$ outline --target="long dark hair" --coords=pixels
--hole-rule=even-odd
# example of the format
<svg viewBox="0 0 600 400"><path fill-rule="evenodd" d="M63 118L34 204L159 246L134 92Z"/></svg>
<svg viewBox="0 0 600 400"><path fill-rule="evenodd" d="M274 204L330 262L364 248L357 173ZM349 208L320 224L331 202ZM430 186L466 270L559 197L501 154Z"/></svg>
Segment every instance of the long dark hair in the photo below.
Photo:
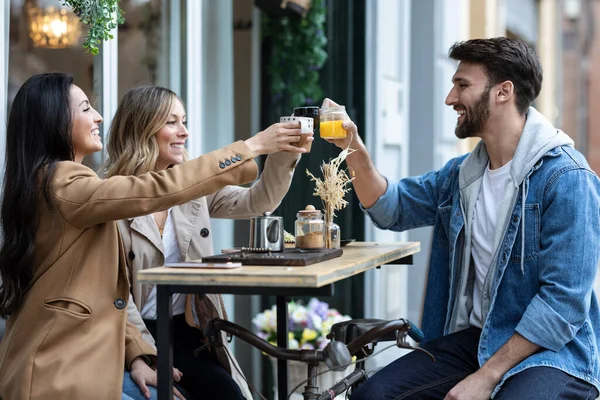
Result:
<svg viewBox="0 0 600 400"><path fill-rule="evenodd" d="M1 222L2 244L0 250L0 274L2 281L0 288L0 315L6 316L16 311L20 306L32 280L34 271L33 259L35 243L35 237L39 222L39 196L42 191L49 208L53 210L50 189L51 178L58 161L74 160L74 151L71 138L72 116L70 101L70 94L73 78L69 75L58 73L37 74L28 79L19 90L12 104L7 124L5 166L2 202L0 213Z"/></svg>

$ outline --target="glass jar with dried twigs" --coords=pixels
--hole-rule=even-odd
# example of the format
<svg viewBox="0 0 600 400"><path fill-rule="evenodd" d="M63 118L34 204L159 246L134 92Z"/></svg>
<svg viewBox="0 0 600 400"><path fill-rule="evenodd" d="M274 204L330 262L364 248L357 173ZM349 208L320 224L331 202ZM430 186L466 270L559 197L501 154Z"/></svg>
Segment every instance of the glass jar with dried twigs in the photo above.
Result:
<svg viewBox="0 0 600 400"><path fill-rule="evenodd" d="M323 162L320 168L323 176L322 179L314 176L310 171L306 170L307 175L315 182L315 192L312 194L321 198L324 213L325 227L325 248L339 248L341 234L338 226L332 221L335 215L335 211L341 210L346 207L348 203L344 198L347 192L351 190L349 185L355 177L353 171L349 175L345 168L340 167L348 155L355 151L349 147L341 151L338 157L332 159L328 162Z"/></svg>
<svg viewBox="0 0 600 400"><path fill-rule="evenodd" d="M308 250L315 250L324 248L324 225L323 215L320 210L316 210L313 206L307 206L305 210L298 211L297 215L297 219L295 223L295 241L297 249Z"/></svg>

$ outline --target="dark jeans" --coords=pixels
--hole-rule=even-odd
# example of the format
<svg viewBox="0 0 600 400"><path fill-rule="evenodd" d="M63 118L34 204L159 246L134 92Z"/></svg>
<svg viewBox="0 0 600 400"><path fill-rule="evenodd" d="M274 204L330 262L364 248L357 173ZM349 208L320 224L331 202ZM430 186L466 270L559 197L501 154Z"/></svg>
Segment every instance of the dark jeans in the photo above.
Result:
<svg viewBox="0 0 600 400"><path fill-rule="evenodd" d="M243 400L244 398L239 387L230 374L218 361L215 355L207 349L200 351L196 357L193 354L196 349L203 345L198 329L191 327L186 323L184 313L173 317L174 346L173 351L173 365L180 370L183 374L179 384L185 391L186 400L200 399L205 400L222 400L226 399L237 400ZM156 339L156 320L143 320L151 333Z"/></svg>
<svg viewBox="0 0 600 400"><path fill-rule="evenodd" d="M469 375L478 370L477 351L481 329L470 328L426 343L423 347L435 356L436 362L432 361L429 356L420 351L414 351L396 360L378 372L358 387L351 397L352 400L377 399L375 400L434 399L442 399L457 384ZM494 399L513 400L591 399L596 399L598 392L592 385L554 368L544 367L535 367L523 371L507 380Z"/></svg>

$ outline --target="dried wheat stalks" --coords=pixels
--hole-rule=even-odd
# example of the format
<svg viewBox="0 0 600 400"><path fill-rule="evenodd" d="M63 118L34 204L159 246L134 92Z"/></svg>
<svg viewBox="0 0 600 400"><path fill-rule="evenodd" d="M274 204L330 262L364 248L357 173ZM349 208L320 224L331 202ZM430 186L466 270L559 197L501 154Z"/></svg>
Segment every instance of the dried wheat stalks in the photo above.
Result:
<svg viewBox="0 0 600 400"><path fill-rule="evenodd" d="M315 177L307 168L306 173L311 179L311 181L315 181L315 190L313 195L321 198L325 219L328 225L332 224L335 212L346 207L348 203L344 198L346 194L352 189L348 186L354 178L354 171L350 172L351 177L346 173L346 169L340 168L341 164L347 156L355 151L348 146L337 157L332 159L327 163L323 162L320 168L324 179ZM326 247L331 248L327 244L330 235L326 236ZM351 138L349 143L353 142Z"/></svg>

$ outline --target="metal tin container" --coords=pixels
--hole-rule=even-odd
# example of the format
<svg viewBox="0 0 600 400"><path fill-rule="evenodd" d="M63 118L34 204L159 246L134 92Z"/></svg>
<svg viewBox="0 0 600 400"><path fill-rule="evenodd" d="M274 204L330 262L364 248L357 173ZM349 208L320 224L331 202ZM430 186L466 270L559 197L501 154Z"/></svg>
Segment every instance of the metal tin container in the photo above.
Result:
<svg viewBox="0 0 600 400"><path fill-rule="evenodd" d="M270 212L266 212L261 216L256 216L251 218L250 223L250 234L249 247L273 251L274 252L281 252L284 248L284 235L283 218L279 216L273 216Z"/></svg>

